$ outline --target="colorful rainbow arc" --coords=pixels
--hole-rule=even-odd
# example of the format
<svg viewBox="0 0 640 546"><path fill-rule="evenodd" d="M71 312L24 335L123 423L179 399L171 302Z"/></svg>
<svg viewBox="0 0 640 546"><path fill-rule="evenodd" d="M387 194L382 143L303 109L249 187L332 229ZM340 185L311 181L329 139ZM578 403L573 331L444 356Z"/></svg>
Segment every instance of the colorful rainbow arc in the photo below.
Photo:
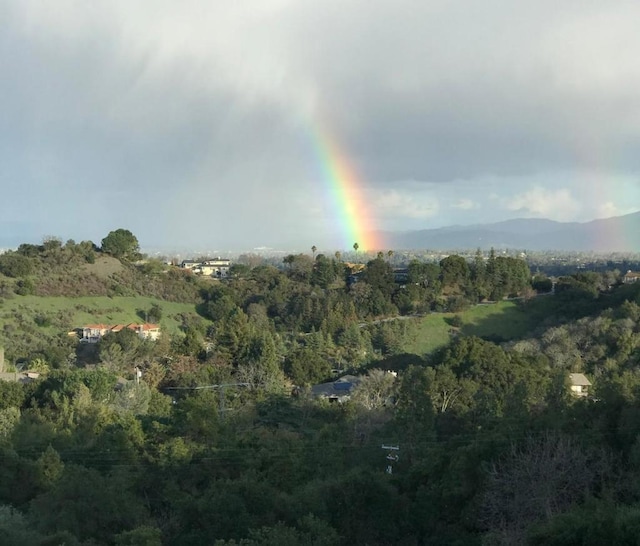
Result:
<svg viewBox="0 0 640 546"><path fill-rule="evenodd" d="M343 236L343 243L349 251L357 241L360 250L366 251L379 250L382 246L376 235L371 211L355 167L341 151L341 147L337 145L337 140L326 131L316 125L314 133L315 146L322 170L323 177L328 183L333 206L337 213Z"/></svg>

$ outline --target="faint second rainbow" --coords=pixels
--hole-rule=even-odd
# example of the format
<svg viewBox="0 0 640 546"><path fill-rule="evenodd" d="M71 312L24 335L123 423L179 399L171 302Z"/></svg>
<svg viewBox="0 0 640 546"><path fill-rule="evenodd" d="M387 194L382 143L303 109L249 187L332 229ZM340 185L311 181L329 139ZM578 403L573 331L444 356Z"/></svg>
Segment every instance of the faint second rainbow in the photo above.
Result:
<svg viewBox="0 0 640 546"><path fill-rule="evenodd" d="M363 185L355 167L346 154L338 144L336 139L317 123L313 131L314 144L319 160L324 181L327 185L332 203L332 207L335 212L342 236L342 242L349 251L357 241L360 250L370 251L381 249L383 245L377 236L370 205L363 189Z"/></svg>

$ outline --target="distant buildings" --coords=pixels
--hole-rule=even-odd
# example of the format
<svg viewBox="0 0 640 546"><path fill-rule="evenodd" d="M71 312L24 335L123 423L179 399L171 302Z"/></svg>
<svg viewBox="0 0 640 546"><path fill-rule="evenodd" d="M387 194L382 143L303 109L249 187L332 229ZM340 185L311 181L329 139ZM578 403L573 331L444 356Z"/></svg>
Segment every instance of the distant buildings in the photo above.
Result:
<svg viewBox="0 0 640 546"><path fill-rule="evenodd" d="M193 273L205 276L209 276L217 278L224 278L228 276L229 269L231 265L231 261L228 259L217 258L215 259L201 261L189 260L184 260L181 264L180 268L191 270Z"/></svg>

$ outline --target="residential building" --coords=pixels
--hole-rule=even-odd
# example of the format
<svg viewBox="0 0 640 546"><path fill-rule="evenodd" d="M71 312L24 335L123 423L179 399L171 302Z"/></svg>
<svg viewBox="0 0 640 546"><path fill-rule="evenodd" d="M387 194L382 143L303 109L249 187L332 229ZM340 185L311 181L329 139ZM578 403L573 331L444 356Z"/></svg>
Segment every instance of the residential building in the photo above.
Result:
<svg viewBox="0 0 640 546"><path fill-rule="evenodd" d="M209 259L202 261L185 260L181 263L181 267L193 271L193 273L205 276L209 276L217 278L224 278L228 276L229 269L231 265L231 260L217 257L216 259Z"/></svg>
<svg viewBox="0 0 640 546"><path fill-rule="evenodd" d="M180 265L181 268L188 269L192 269L201 264L200 263L200 262L192 260L183 260Z"/></svg>
<svg viewBox="0 0 640 546"><path fill-rule="evenodd" d="M96 343L104 336L109 333L116 333L126 329L132 330L139 336L144 339L157 340L161 333L160 326L156 324L145 323L143 324L132 323L128 324L118 324L114 325L96 324L84 325L81 330L81 337L80 341L84 343Z"/></svg>
<svg viewBox="0 0 640 546"><path fill-rule="evenodd" d="M362 378L351 375L346 375L336 380L331 382L315 385L311 387L311 395L315 398L327 399L330 402L344 402L350 399L353 390L360 382Z"/></svg>
<svg viewBox="0 0 640 546"><path fill-rule="evenodd" d="M589 387L593 385L586 377L583 373L570 373L570 389L572 394L579 397L583 397L588 396L589 392Z"/></svg>
<svg viewBox="0 0 640 546"><path fill-rule="evenodd" d="M631 284L639 281L640 279L640 272L634 272L630 270L623 276L622 282L625 284Z"/></svg>

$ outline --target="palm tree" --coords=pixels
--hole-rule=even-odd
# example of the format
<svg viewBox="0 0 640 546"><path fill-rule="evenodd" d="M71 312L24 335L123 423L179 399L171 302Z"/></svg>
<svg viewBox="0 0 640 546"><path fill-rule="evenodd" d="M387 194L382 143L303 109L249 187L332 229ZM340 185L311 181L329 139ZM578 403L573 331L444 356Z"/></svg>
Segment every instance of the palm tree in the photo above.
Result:
<svg viewBox="0 0 640 546"><path fill-rule="evenodd" d="M356 254L356 262L357 260L357 254L359 247L359 245L356 241L353 245L354 250Z"/></svg>
<svg viewBox="0 0 640 546"><path fill-rule="evenodd" d="M317 248L314 244L311 248L313 256L314 262L315 260L315 256L317 249Z"/></svg>
<svg viewBox="0 0 640 546"><path fill-rule="evenodd" d="M393 255L394 255L394 251L392 250L388 250L387 255L389 259L390 262Z"/></svg>

